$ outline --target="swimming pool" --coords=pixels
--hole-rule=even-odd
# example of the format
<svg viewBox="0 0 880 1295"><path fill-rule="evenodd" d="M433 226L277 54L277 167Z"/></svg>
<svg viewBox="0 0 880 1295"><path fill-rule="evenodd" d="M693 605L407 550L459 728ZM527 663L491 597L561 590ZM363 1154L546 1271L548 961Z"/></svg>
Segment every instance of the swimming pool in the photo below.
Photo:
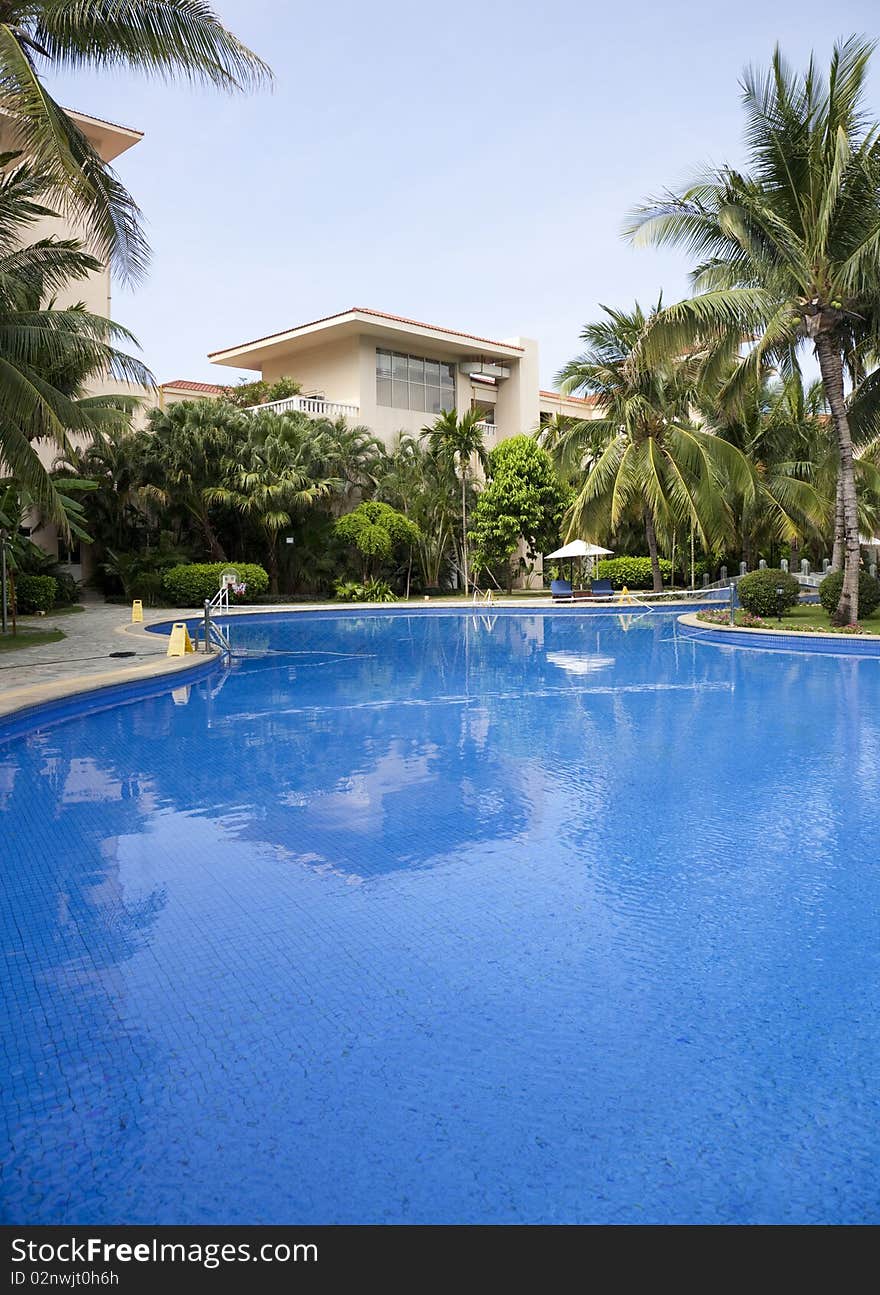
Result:
<svg viewBox="0 0 880 1295"><path fill-rule="evenodd" d="M185 687L65 718L0 744L0 926L5 967L3 1006L4 1219L19 1223L876 1222L880 1113L880 809L880 660L727 650L682 637L672 616L558 613L317 614L236 618L229 628L240 658Z"/></svg>

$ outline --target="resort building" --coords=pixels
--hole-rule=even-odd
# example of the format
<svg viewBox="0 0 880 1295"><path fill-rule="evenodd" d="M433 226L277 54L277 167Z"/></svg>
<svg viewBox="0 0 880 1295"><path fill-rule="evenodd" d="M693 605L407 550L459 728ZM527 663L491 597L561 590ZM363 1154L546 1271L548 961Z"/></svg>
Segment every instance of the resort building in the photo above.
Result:
<svg viewBox="0 0 880 1295"><path fill-rule="evenodd" d="M110 163L141 141L143 133L128 127L118 125L69 109L66 113L79 128L104 161ZM112 287L109 267L104 266L56 293L57 305L62 308L81 302L92 313L112 318ZM82 226L69 216L63 215L56 218L45 217L28 226L27 239L32 242L48 237L63 239L79 239L88 246L88 239ZM16 137L13 120L6 114L0 113L0 152L14 152L22 147ZM120 389L118 384L94 388L95 394ZM58 198L48 198L45 205L54 209L58 206Z"/></svg>
<svg viewBox="0 0 880 1295"><path fill-rule="evenodd" d="M557 415L582 418L591 416L592 402L540 389L538 342L520 336L496 341L457 329L440 327L363 307L352 309L212 353L209 358L217 365L254 371L268 384L288 376L300 383L301 394L272 403L276 410L298 410L317 417L344 418L367 426L389 445L400 431L416 434L442 410L480 411L489 448L508 437L536 430L540 423Z"/></svg>

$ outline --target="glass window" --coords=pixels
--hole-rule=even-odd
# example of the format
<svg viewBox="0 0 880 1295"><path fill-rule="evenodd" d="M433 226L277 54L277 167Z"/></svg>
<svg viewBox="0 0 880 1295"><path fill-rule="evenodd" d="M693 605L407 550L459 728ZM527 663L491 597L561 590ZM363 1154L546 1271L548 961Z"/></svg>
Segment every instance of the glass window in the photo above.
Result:
<svg viewBox="0 0 880 1295"><path fill-rule="evenodd" d="M455 409L456 368L453 364L376 348L377 405L437 414L444 409Z"/></svg>

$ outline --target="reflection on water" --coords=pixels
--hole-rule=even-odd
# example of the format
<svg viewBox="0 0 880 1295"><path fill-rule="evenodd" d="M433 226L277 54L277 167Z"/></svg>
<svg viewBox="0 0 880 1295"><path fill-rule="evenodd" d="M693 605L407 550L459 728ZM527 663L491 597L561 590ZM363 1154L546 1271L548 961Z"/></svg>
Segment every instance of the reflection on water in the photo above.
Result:
<svg viewBox="0 0 880 1295"><path fill-rule="evenodd" d="M15 1222L861 1221L874 1210L872 1163L880 1146L867 1078L877 1046L876 770L880 765L878 662L719 651L676 636L674 617L461 616L265 618L233 621L233 669L149 700L94 713L0 745L2 951L7 962L5 1111L9 1141L6 1212Z"/></svg>

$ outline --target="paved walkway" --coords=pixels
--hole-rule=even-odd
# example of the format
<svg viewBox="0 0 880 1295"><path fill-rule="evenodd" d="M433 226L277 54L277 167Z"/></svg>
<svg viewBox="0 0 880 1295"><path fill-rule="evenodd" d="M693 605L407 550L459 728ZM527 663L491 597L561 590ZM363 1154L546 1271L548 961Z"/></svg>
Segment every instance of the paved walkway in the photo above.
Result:
<svg viewBox="0 0 880 1295"><path fill-rule="evenodd" d="M130 625L130 608L89 602L82 613L23 619L22 628L46 630L59 629L66 635L64 640L0 654L0 715L73 693L157 674L172 673L193 663L193 658L166 658L167 639ZM165 621L188 613L160 609L144 613L146 623ZM134 654L122 657L110 656L119 652Z"/></svg>

